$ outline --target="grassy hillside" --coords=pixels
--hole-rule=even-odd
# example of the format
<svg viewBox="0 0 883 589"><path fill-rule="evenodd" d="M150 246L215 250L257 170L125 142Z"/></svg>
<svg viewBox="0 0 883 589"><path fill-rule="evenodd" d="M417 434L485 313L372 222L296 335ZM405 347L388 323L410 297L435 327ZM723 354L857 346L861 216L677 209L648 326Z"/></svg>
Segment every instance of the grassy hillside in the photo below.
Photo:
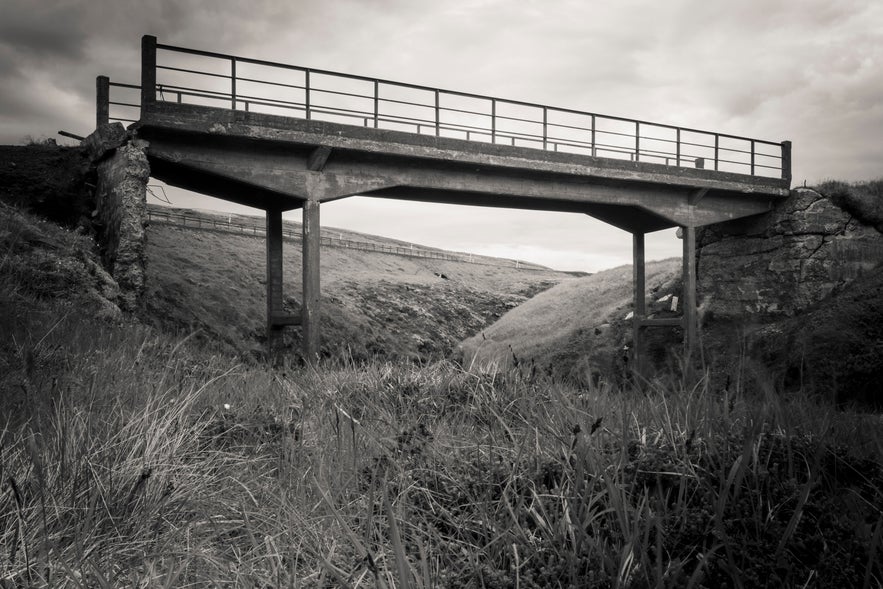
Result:
<svg viewBox="0 0 883 589"><path fill-rule="evenodd" d="M460 350L466 365L484 368L509 368L515 364L536 366L538 370L582 382L601 376L610 377L625 371L623 347L631 341L630 324L625 318L633 308L632 266L623 266L559 284L506 313L500 320L461 344ZM680 297L680 260L668 260L646 264L646 281L651 303L648 311L663 317L671 302L656 303L665 295L673 293ZM675 336L674 330L664 330Z"/></svg>
<svg viewBox="0 0 883 589"><path fill-rule="evenodd" d="M469 373L445 361L428 366L383 363L282 373L259 366L245 366L190 337L183 338L104 312L110 287L95 266L95 251L89 239L3 207L0 225L0 417L0 587L63 587L159 586L449 588L644 587L880 587L883 528L883 426L878 417L833 411L827 406L747 390L720 396L703 387L636 390L586 386L577 390L550 379L517 371L492 376Z"/></svg>
<svg viewBox="0 0 883 589"><path fill-rule="evenodd" d="M206 338L177 335L114 312L115 285L97 263L94 243L87 237L0 203L0 552L0 587L236 587L511 588L584 587L609 589L755 587L883 587L883 423L878 416L841 411L811 399L773 395L763 388L740 387L719 393L706 385L635 388L588 385L576 388L535 372L472 373L444 360L430 365L382 362L281 372L240 361Z"/></svg>
<svg viewBox="0 0 883 589"><path fill-rule="evenodd" d="M571 275L546 269L467 263L411 257L333 247L323 247L321 257L323 305L323 354L328 357L350 357L357 360L379 357L425 360L447 356L460 340L472 335L537 292L559 282L574 279ZM147 316L169 330L198 331L198 336L235 353L256 357L261 356L265 337L265 243L262 238L220 232L192 230L154 222L148 233L148 275ZM284 248L284 302L287 313L299 313L301 293L301 243L286 240ZM287 345L295 353L299 346L299 328L288 329Z"/></svg>

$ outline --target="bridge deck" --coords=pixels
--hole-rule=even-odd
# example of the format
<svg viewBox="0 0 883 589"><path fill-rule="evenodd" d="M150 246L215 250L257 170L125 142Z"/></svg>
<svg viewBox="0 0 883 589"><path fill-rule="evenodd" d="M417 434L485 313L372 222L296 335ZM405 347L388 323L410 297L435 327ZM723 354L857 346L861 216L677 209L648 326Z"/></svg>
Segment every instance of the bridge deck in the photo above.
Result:
<svg viewBox="0 0 883 589"><path fill-rule="evenodd" d="M259 208L298 209L306 199L324 202L356 194L408 200L587 213L629 231L649 231L677 225L699 226L764 212L788 193L790 178L790 143L768 141L363 77L159 44L150 36L144 37L138 134L152 143L148 151L154 175L170 183Z"/></svg>
<svg viewBox="0 0 883 589"><path fill-rule="evenodd" d="M772 200L788 195L783 180L709 170L548 151L302 119L184 104L158 102L144 111L137 127L139 135L150 142L149 154L154 175L167 182L258 208L298 209L308 199L325 202L357 194L400 199L472 205L588 213L629 231L649 231L677 225L702 225L767 211Z"/></svg>

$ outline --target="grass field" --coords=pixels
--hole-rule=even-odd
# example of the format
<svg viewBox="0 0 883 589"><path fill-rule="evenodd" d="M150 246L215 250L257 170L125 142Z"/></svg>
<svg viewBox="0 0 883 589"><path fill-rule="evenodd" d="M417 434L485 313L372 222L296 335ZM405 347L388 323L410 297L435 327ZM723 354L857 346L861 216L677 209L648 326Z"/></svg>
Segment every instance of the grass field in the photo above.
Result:
<svg viewBox="0 0 883 589"><path fill-rule="evenodd" d="M107 316L94 292L100 282L87 238L5 211L0 228L0 526L0 587L467 587L471 588L610 587L882 587L883 424L879 416L849 412L761 388L710 389L703 380L687 385L675 372L647 387L572 386L520 368L493 374L474 374L453 363L328 362L319 370L275 371L239 360L198 337Z"/></svg>
<svg viewBox="0 0 883 589"><path fill-rule="evenodd" d="M380 355L389 358L424 361L446 357L462 339L467 338L537 292L573 277L569 274L546 269L516 269L510 266L483 265L394 255L325 246L321 256L323 304L323 353L326 357L346 355L363 361ZM168 330L199 331L201 340L210 341L226 352L257 359L263 355L265 327L265 244L263 238L153 224L148 233L148 268L147 319ZM284 249L284 304L287 313L299 313L301 297L301 243L286 241ZM292 356L299 350L299 329L288 332L287 344Z"/></svg>
<svg viewBox="0 0 883 589"><path fill-rule="evenodd" d="M528 364L544 373L579 383L608 379L627 370L623 357L629 355L625 348L631 343L631 324L626 320L633 308L632 266L622 266L577 279L565 281L539 294L508 312L492 325L462 343L459 348L465 364L481 370L509 369L516 365ZM681 296L681 260L650 261L646 266L646 278L649 296L648 313L658 316L679 315L671 312L670 296ZM673 350L679 350L680 330L664 329L646 335L665 338L665 343Z"/></svg>

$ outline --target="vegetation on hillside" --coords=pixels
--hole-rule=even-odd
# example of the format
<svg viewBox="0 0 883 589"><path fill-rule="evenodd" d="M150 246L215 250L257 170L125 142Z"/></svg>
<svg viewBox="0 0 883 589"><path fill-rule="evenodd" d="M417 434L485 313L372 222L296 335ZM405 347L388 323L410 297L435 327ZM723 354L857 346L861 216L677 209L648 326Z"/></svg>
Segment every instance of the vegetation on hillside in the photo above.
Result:
<svg viewBox="0 0 883 589"><path fill-rule="evenodd" d="M0 579L12 586L45 584L60 587L197 585L343 587L783 587L878 586L883 482L879 460L883 439L877 418L834 413L822 406L738 393L717 397L701 386L686 390L677 385L643 394L602 389L576 390L517 374L478 377L445 363L426 368L389 364L286 375L243 367L144 329L126 330L71 318L21 341L13 365L25 403L3 396L2 467Z"/></svg>
<svg viewBox="0 0 883 589"><path fill-rule="evenodd" d="M447 360L424 365L327 359L320 367L283 372L247 362L193 331L178 333L122 316L114 306L114 285L99 264L90 238L0 203L0 537L0 587L275 587L478 588L883 587L883 423L878 416L837 410L825 399L778 395L757 380L737 380L721 390L705 379L683 381L675 371L643 387L564 383L524 364L495 374L469 372ZM432 274L408 285L432 289L444 280ZM184 283L197 276L170 260ZM192 293L211 292L197 281Z"/></svg>
<svg viewBox="0 0 883 589"><path fill-rule="evenodd" d="M623 382L631 371L628 360L632 343L630 314L633 308L632 266L621 266L557 285L506 313L501 319L461 344L459 351L465 365L486 370L528 366L533 370L578 384L596 383L600 381ZM681 264L678 259L647 262L645 271L648 290L648 315L655 317L677 316L679 312L672 312L672 296L681 296ZM661 368L673 355L664 352L680 352L681 332L679 328L664 328L645 331L645 353L650 353Z"/></svg>
<svg viewBox="0 0 883 589"><path fill-rule="evenodd" d="M730 389L734 383L782 393L821 397L837 405L854 404L873 409L883 407L880 384L883 380L883 273L880 265L853 281L841 284L822 300L794 317L753 315L727 321L700 307L703 360L710 371L712 389ZM632 267L624 266L555 286L504 315L501 319L462 344L460 348L466 366L508 368L517 364L579 384L603 381L622 383L631 377L628 349L632 346L631 322L625 319L633 308ZM827 181L816 189L862 223L883 233L883 180L855 183ZM658 317L679 316L669 311L672 297L681 297L680 263L677 259L647 263L648 315ZM655 328L644 330L644 354L655 369L676 367L682 348L681 328Z"/></svg>
<svg viewBox="0 0 883 589"><path fill-rule="evenodd" d="M95 298L81 296L95 280L82 260L94 258L86 238L13 211L16 221L0 224L0 315L5 336L0 355L0 586L214 586L381 587L880 587L883 528L883 426L878 417L833 411L831 406L735 387L722 394L672 378L644 391L600 386L572 387L523 369L481 376L446 362L420 367L410 364L332 365L289 373L243 364L196 341L102 314ZM15 261L44 250L53 252L52 264L22 264Z"/></svg>
<svg viewBox="0 0 883 589"><path fill-rule="evenodd" d="M376 358L424 362L447 357L459 342L480 330L537 292L573 277L562 272L427 259L325 246L321 256L322 292L322 353L325 358L344 357L361 362ZM147 319L169 331L199 332L199 337L230 353L253 359L264 356L266 300L265 285L265 242L261 238L225 233L188 229L156 223L148 231L148 265ZM301 243L286 241L284 247L284 302L286 313L300 313L301 273ZM300 348L300 329L286 329L288 356L297 356Z"/></svg>

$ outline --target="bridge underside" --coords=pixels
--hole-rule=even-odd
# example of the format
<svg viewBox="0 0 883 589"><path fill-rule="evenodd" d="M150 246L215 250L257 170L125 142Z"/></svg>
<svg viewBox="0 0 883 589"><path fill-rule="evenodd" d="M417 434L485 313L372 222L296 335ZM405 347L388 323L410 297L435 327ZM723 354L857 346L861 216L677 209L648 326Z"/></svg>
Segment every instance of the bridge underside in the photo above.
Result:
<svg viewBox="0 0 883 589"><path fill-rule="evenodd" d="M635 334L652 323L643 318L643 234L676 226L684 227L685 279L685 329L689 351L695 338L695 228L767 212L790 191L786 180L548 151L291 118L157 101L144 110L136 127L139 138L149 141L148 154L153 176L169 184L267 211L268 328L272 347L282 325L303 324L305 357L311 361L318 354L319 262L319 204L357 195L416 201L507 208L583 213L635 234ZM301 320L283 316L281 304L281 212L300 208L304 210L304 302Z"/></svg>

